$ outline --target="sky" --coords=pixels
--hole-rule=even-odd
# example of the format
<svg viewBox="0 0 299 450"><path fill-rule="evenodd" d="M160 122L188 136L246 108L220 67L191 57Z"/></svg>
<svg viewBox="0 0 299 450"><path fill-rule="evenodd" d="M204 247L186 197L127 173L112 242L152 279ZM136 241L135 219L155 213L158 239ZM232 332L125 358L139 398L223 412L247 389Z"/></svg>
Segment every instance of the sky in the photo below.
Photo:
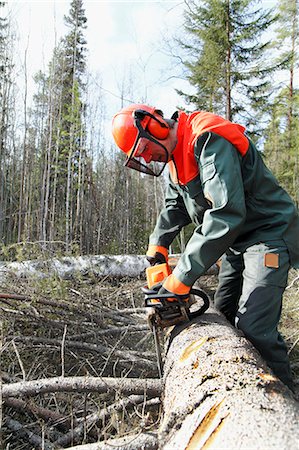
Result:
<svg viewBox="0 0 299 450"><path fill-rule="evenodd" d="M104 127L106 137L111 139L111 118L121 107L120 93L122 84L126 84L125 99L133 103L141 101L163 110L165 117L170 117L178 106L187 106L182 98L177 94L175 88L192 94L195 90L182 77L184 66L169 56L169 46L173 46L175 35L183 30L183 12L186 6L183 0L165 0L161 1L145 0L83 0L87 22L85 33L88 51L88 70L94 83L94 97L101 95L105 106ZM71 0L7 0L8 7L13 22L17 31L16 50L15 56L18 69L18 81L21 93L24 80L24 60L26 51L28 102L32 101L35 88L33 77L39 70L46 71L55 46L68 30L63 19L69 12ZM276 0L262 0L263 6L270 7L276 4Z"/></svg>
<svg viewBox="0 0 299 450"><path fill-rule="evenodd" d="M184 2L176 0L152 1L121 1L85 0L84 5L87 21L87 28L85 32L88 50L88 68L95 80L102 80L97 83L104 94L107 107L107 117L112 116L120 107L120 87L124 80L128 80L130 70L134 80L131 84L136 90L132 89L127 98L133 102L142 100L165 111L166 116L171 115L178 106L184 104L174 89L187 87L187 83L177 77L182 68L174 67L175 61L164 53L172 39L173 32L181 28L183 17ZM8 1L11 16L18 30L19 39L16 44L18 63L20 67L20 83L22 78L22 70L26 48L29 98L31 98L34 91L33 75L39 70L46 70L55 45L67 30L62 17L69 12L70 1L48 0Z"/></svg>

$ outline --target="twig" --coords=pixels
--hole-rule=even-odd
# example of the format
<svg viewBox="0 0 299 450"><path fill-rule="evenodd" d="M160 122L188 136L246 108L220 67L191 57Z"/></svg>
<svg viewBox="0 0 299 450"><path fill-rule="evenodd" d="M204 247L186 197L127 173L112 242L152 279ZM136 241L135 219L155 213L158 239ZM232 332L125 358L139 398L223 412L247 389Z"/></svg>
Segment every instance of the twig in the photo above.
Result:
<svg viewBox="0 0 299 450"><path fill-rule="evenodd" d="M299 275L293 279L291 283L291 284L286 287L286 290L291 289L296 282L299 281Z"/></svg>
<svg viewBox="0 0 299 450"><path fill-rule="evenodd" d="M94 331L78 335L73 335L68 337L68 339L73 340L81 339L82 340L86 339L90 337L95 337L107 335L119 334L124 332L131 333L142 332L147 330L148 332L149 328L148 325L144 324L145 325L132 325L125 327L119 327L121 326L114 327L110 327L106 329L102 330L94 330Z"/></svg>
<svg viewBox="0 0 299 450"><path fill-rule="evenodd" d="M289 355L295 347L299 341L299 337L298 337L290 348L288 352Z"/></svg>
<svg viewBox="0 0 299 450"><path fill-rule="evenodd" d="M29 300L29 298L21 295L13 294L4 293L0 293L0 298L4 299L8 299L23 300Z"/></svg>
<svg viewBox="0 0 299 450"><path fill-rule="evenodd" d="M21 399L9 397L4 400L5 405L11 408L21 411L27 411L25 412L30 413L35 417L41 418L48 423L57 426L65 431L67 429L69 429L71 423L69 418L61 414L43 407L36 405L32 400L28 401L25 401Z"/></svg>
<svg viewBox="0 0 299 450"><path fill-rule="evenodd" d="M6 417L4 423L9 429L17 433L28 440L28 443L32 444L36 449L41 448L45 450L54 450L54 445L48 441L46 441L27 429L19 422L9 417Z"/></svg>
<svg viewBox="0 0 299 450"><path fill-rule="evenodd" d="M20 367L22 372L23 380L24 381L26 380L26 376L24 368L22 361L20 357L20 355L13 339L11 342L17 357L18 361Z"/></svg>
<svg viewBox="0 0 299 450"><path fill-rule="evenodd" d="M154 357L154 354L151 352L143 352L143 354L137 351L129 350L118 350L114 347L112 350L114 355L124 360L128 360L132 362L138 363L142 361L143 365L147 365L151 368L153 363L148 358ZM99 353L103 355L111 354L111 349L108 348L99 344L86 343L82 343L75 341L66 341L65 343L66 347L75 348L78 350L83 350L88 352L92 352ZM58 339L42 338L30 336L15 336L13 339L20 342L28 342L44 344L48 345L61 346L61 341Z"/></svg>
<svg viewBox="0 0 299 450"><path fill-rule="evenodd" d="M59 448L68 445L70 442L75 441L83 435L84 427L89 428L95 424L100 421L104 421L106 417L111 415L113 412L120 411L126 408L132 407L143 402L145 397L141 396L134 396L134 395L127 398L128 399L123 399L116 403L111 405L104 409L98 412L91 414L86 417L84 422L80 423L79 425L57 440L53 443Z"/></svg>
<svg viewBox="0 0 299 450"><path fill-rule="evenodd" d="M68 450L125 450L134 450L138 449L157 450L158 448L158 441L156 433L141 433L136 435L128 435L128 436L116 439L110 439L104 442L99 442L91 444L85 444L72 447L69 447Z"/></svg>
<svg viewBox="0 0 299 450"><path fill-rule="evenodd" d="M65 360L64 356L65 348L65 344L67 328L67 325L65 325L64 330L63 336L61 344L61 376L64 377L65 375Z"/></svg>

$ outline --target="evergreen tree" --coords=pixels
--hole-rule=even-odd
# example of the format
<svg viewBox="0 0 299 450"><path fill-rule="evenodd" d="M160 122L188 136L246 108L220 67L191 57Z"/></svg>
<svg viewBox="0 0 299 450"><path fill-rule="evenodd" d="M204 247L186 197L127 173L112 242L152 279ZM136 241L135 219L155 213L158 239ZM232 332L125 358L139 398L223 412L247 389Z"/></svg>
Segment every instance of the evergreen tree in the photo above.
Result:
<svg viewBox="0 0 299 450"><path fill-rule="evenodd" d="M295 81L298 69L299 55L298 49L299 35L299 27L298 23L299 9L299 0L280 0L278 9L279 13L278 17L277 38L273 46L280 51L278 62L284 62L287 73L287 82L275 98L271 110L271 120L267 131L265 145L265 153L268 163L271 167L279 180L283 185L292 195L298 206L299 204L299 128L298 122L299 114L299 90L295 88Z"/></svg>
<svg viewBox="0 0 299 450"><path fill-rule="evenodd" d="M180 40L181 46L187 51L188 59L184 63L189 72L187 78L196 89L195 96L179 92L188 101L194 104L196 108L209 110L224 115L229 119L235 119L237 115L245 115L247 123L253 122L253 118L249 113L249 107L263 106L266 102L270 87L270 82L267 76L273 68L266 62L265 53L269 46L269 42L262 42L262 35L274 21L272 12L254 8L254 0L202 0L201 2L187 1L188 8L185 12L185 28L187 32L186 40Z"/></svg>

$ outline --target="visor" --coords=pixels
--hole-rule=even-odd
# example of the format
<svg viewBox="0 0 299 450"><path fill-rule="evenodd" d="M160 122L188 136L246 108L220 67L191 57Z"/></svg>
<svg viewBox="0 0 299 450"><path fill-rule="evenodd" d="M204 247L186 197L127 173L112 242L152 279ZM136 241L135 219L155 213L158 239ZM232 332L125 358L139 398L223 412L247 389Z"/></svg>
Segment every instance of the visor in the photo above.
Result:
<svg viewBox="0 0 299 450"><path fill-rule="evenodd" d="M168 151L167 151L166 147L157 140L143 128L141 124L141 120L147 115L147 111L143 111L137 110L133 112L135 121L134 123L138 131L135 141L131 150L124 164L125 166L143 173L158 177L163 171L169 159ZM143 137L144 138L157 144L164 150L164 158L162 155L162 160L158 161L151 161L147 163L142 157L141 155L136 156L136 152L138 155L138 148L140 141Z"/></svg>

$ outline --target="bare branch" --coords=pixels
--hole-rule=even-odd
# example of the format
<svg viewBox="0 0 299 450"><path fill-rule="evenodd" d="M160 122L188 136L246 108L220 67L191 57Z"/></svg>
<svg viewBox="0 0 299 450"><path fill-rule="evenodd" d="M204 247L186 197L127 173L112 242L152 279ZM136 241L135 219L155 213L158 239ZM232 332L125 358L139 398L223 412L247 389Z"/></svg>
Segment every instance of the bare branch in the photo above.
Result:
<svg viewBox="0 0 299 450"><path fill-rule="evenodd" d="M92 392L105 393L113 391L127 395L135 394L140 395L146 394L148 397L159 396L161 392L161 381L157 379L117 378L103 377L70 377L66 378L58 377L36 380L24 382L20 382L2 385L2 397L4 398L19 396L32 396L52 392Z"/></svg>
<svg viewBox="0 0 299 450"><path fill-rule="evenodd" d="M129 435L125 437L117 439L110 439L104 442L100 442L92 444L79 445L74 447L69 447L69 450L110 450L114 449L121 450L134 450L138 449L151 450L157 450L158 446L157 435L154 433L143 433L136 435Z"/></svg>

